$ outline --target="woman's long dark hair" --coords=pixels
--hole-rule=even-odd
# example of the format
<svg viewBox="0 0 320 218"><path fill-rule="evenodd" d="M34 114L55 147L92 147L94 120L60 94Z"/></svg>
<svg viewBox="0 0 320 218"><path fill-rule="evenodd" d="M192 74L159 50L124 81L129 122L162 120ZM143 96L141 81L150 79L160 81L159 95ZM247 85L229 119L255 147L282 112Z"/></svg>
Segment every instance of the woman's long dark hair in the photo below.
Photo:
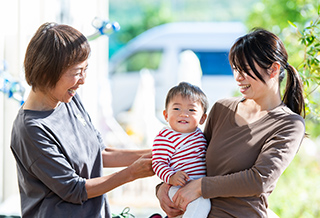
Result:
<svg viewBox="0 0 320 218"><path fill-rule="evenodd" d="M282 41L274 34L266 30L260 28L256 28L249 33L239 38L232 47L229 54L229 60L231 67L239 72L239 73L244 72L253 78L253 76L249 71L250 68L258 79L265 83L264 79L260 72L258 72L254 64L256 63L258 66L266 70L270 68L274 62L279 62L281 66L279 78L279 85L284 77L284 70L287 70L287 81L282 101L294 112L305 117L305 106L301 79L296 69L292 66L288 64L288 55Z"/></svg>

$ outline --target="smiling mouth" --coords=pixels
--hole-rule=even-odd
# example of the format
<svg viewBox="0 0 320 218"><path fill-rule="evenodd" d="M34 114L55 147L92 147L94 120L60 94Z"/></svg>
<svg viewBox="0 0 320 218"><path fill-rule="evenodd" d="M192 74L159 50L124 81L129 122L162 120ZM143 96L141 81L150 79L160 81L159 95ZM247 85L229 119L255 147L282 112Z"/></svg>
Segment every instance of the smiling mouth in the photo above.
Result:
<svg viewBox="0 0 320 218"><path fill-rule="evenodd" d="M242 89L246 89L252 86L250 85L240 85L241 90Z"/></svg>
<svg viewBox="0 0 320 218"><path fill-rule="evenodd" d="M74 89L68 89L68 93L72 94L70 95L75 95L76 94L76 90Z"/></svg>
<svg viewBox="0 0 320 218"><path fill-rule="evenodd" d="M180 123L185 124L189 122L183 120L182 121L178 121L178 123Z"/></svg>

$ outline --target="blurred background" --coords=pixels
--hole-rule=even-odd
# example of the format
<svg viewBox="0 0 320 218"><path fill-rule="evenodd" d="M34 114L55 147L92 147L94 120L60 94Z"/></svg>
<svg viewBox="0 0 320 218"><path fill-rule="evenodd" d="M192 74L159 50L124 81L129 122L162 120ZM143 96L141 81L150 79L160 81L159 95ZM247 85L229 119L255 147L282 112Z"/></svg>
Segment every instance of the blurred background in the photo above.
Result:
<svg viewBox="0 0 320 218"><path fill-rule="evenodd" d="M165 95L172 86L183 80L200 86L208 96L211 105L220 98L238 95L228 60L228 50L237 37L241 36L254 27L263 27L279 35L285 44L289 55L289 63L297 68L304 82L307 101L307 109L306 126L309 137L305 139L300 150L292 163L281 177L275 190L269 198L269 207L280 217L320 217L320 162L319 89L320 79L319 0L313 0L176 0L131 0L0 0L0 216L20 216L19 199L15 162L10 150L10 134L13 121L30 88L24 81L23 61L27 44L39 26L45 22L54 22L68 24L79 30L87 36L92 48L87 79L79 94L96 127L103 135L105 142L109 146L125 148L151 148L153 139L165 123L161 115L164 108ZM156 185L161 181L156 176L146 179L142 179L115 189L108 194L113 213L118 214L126 207L130 207L130 213L139 218L147 217L156 212L164 215L154 194ZM105 173L110 173L117 169L107 169Z"/></svg>

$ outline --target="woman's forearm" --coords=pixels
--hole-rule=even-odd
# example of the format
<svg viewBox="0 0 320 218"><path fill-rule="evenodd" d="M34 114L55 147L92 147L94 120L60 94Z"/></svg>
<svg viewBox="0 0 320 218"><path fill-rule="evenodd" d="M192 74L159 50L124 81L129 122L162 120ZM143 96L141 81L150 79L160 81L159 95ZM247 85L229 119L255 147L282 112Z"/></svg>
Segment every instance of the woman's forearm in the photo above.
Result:
<svg viewBox="0 0 320 218"><path fill-rule="evenodd" d="M114 189L115 188L124 184L132 181L136 179L152 176L154 175L151 165L151 158L143 156L129 166L115 173L105 176L96 178L88 179L87 178L85 186L87 192L88 198L91 198L99 196Z"/></svg>
<svg viewBox="0 0 320 218"><path fill-rule="evenodd" d="M102 153L103 161L103 166L106 167L124 167L128 166L138 159L142 156L146 156L151 158L151 149L139 149L135 150L123 149L110 148L106 148Z"/></svg>
<svg viewBox="0 0 320 218"><path fill-rule="evenodd" d="M91 179L87 179L85 185L87 193L88 199L96 197L101 195L112 190L117 187L134 180L135 179L129 168L126 168L122 170L113 174L101 177Z"/></svg>

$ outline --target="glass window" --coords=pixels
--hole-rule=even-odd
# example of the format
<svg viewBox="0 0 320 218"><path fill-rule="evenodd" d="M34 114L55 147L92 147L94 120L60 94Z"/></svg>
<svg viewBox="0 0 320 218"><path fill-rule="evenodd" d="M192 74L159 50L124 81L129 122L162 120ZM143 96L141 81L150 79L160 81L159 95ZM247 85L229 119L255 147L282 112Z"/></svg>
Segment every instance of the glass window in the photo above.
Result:
<svg viewBox="0 0 320 218"><path fill-rule="evenodd" d="M128 58L117 67L116 72L116 73L131 72L136 72L141 70L145 68L147 69L156 70L160 67L159 66L162 56L162 51L160 50L158 51L139 51L135 53Z"/></svg>
<svg viewBox="0 0 320 218"><path fill-rule="evenodd" d="M228 52L224 51L211 51L209 52L205 51L194 51L194 52L197 56L199 59L201 66L203 74L204 75L233 75L229 62L228 57Z"/></svg>

